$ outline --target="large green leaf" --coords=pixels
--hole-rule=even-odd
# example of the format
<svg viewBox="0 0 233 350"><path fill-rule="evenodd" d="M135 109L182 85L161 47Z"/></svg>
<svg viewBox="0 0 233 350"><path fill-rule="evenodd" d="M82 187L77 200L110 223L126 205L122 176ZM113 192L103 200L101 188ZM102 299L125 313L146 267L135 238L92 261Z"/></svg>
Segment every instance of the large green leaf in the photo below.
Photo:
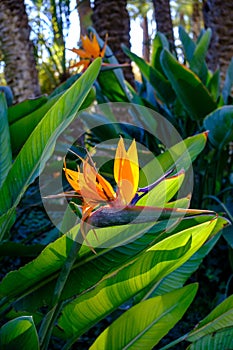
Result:
<svg viewBox="0 0 233 350"><path fill-rule="evenodd" d="M100 94L102 95L103 94L106 98L107 96L107 101L105 100L104 102L110 101L113 102L129 102L129 99L125 91L126 90L122 88L122 86L118 80L116 75L115 75L114 71L110 70L108 71L101 71L98 78L98 82L100 90ZM97 99L98 97L98 93L97 94ZM103 96L101 96L102 100ZM98 88L97 91L98 92Z"/></svg>
<svg viewBox="0 0 233 350"><path fill-rule="evenodd" d="M47 246L37 258L18 270L19 271L11 271L2 281L0 287L0 293L1 297L7 297L10 299L18 295L21 295L27 291L28 291L31 286L35 286L38 282L43 280L47 276L49 276L60 268L65 261L71 247L73 241L65 235L63 236Z"/></svg>
<svg viewBox="0 0 233 350"><path fill-rule="evenodd" d="M163 49L165 48L169 49L169 43L165 35L159 32L158 32L152 42L151 64L152 67L158 70L163 76L164 74L164 72L161 65L160 59L160 55Z"/></svg>
<svg viewBox="0 0 233 350"><path fill-rule="evenodd" d="M111 67L102 67L98 78L97 91L97 100L101 103L109 101L114 102L130 102L130 96L124 77L122 69L120 67L119 63L111 49L108 45L106 47L104 61L111 65ZM89 27L89 32L92 32L96 37L101 48L104 46L104 41L100 38L98 34L93 27ZM118 66L117 70L113 68Z"/></svg>
<svg viewBox="0 0 233 350"><path fill-rule="evenodd" d="M102 251L100 255L94 255L87 246L82 246L76 262L70 275L62 297L64 299L80 293L98 283L104 275L112 271L117 271L122 265L126 264L155 241L159 239L159 235L166 229L167 221L161 222L156 224L152 232L147 234L153 223L103 228L96 230L98 237L98 244L111 247ZM5 276L0 285L0 295L3 299L2 304L3 309L9 305L9 303L14 302L14 307L18 310L35 310L45 304L49 305L58 273L68 256L73 240L80 226L76 226L66 235L49 244L37 258L21 268L17 271L12 271ZM96 238L88 235L88 239L94 247L96 244ZM111 245L116 245L116 239L120 245L113 250ZM89 278L85 279L88 274ZM123 246L120 244L128 244Z"/></svg>
<svg viewBox="0 0 233 350"><path fill-rule="evenodd" d="M161 182L156 186L137 202L137 205L141 205L163 207L177 192L181 186L184 179L184 174L182 171L181 173L175 176L166 179Z"/></svg>
<svg viewBox="0 0 233 350"><path fill-rule="evenodd" d="M144 166L143 170L147 175L148 183L152 183L165 173L175 167L176 172L183 170L187 171L190 167L195 159L204 148L207 140L207 133L201 133L188 138L174 145ZM155 173L152 169L158 169Z"/></svg>
<svg viewBox="0 0 233 350"><path fill-rule="evenodd" d="M10 124L10 131L11 141L13 153L15 155L19 152L23 145L24 144L31 133L37 125L49 110L56 102L59 98L59 95L54 98L49 100L34 111L19 118L19 117Z"/></svg>
<svg viewBox="0 0 233 350"><path fill-rule="evenodd" d="M31 316L22 316L10 321L3 326L0 330L0 348L3 350L14 350L18 349L33 350L39 350L39 342L37 332L33 320Z"/></svg>
<svg viewBox="0 0 233 350"><path fill-rule="evenodd" d="M196 45L192 39L189 36L185 30L182 26L179 26L179 37L181 41L184 51L185 58L190 62L192 60L194 52L195 52Z"/></svg>
<svg viewBox="0 0 233 350"><path fill-rule="evenodd" d="M40 96L40 97L33 99L29 99L12 106L8 108L8 120L10 125L23 117L31 113L39 108L48 101L48 97L44 96Z"/></svg>
<svg viewBox="0 0 233 350"><path fill-rule="evenodd" d="M232 58L227 71L223 88L222 92L224 103L226 103L228 102L228 98L231 92L231 90L233 83L233 58Z"/></svg>
<svg viewBox="0 0 233 350"><path fill-rule="evenodd" d="M73 341L93 325L148 285L154 280L158 281L173 271L180 266L192 256L202 245L211 233L215 226L216 220L204 223L178 233L161 241L143 253L132 263L115 273L107 277L100 282L95 289L88 291L64 307L62 314L58 322L59 327L63 329L65 336Z"/></svg>
<svg viewBox="0 0 233 350"><path fill-rule="evenodd" d="M159 341L180 319L183 315L193 300L197 291L197 284L192 284L167 294L150 299L138 304L127 311L114 322L103 332L99 336L89 350L101 350L142 349L152 349Z"/></svg>
<svg viewBox="0 0 233 350"><path fill-rule="evenodd" d="M218 218L216 225L214 229L211 234L211 236L208 240L190 259L177 269L170 274L164 278L158 283L156 282L143 291L137 295L136 300L141 300L152 296L164 294L173 291L174 289L181 288L192 274L197 270L203 259L210 251L216 243L221 235L221 232L219 232L224 226L226 224L226 220L222 218ZM206 218L203 216L199 216L194 219L190 218L182 220L174 231L176 232L191 226L198 222L200 223L206 221Z"/></svg>
<svg viewBox="0 0 233 350"><path fill-rule="evenodd" d="M212 31L211 33L211 29L207 29L201 37L196 46L192 57L190 61L189 60L190 65L190 69L195 73L201 78L204 78L201 80L205 81L207 76L208 71L207 68L205 61L205 57L208 49L211 37Z"/></svg>
<svg viewBox="0 0 233 350"><path fill-rule="evenodd" d="M233 106L224 106L220 108L219 108L207 116L204 121L204 126L206 130L209 130L209 139L212 144L221 151L225 145L226 146L230 141L233 141Z"/></svg>
<svg viewBox="0 0 233 350"><path fill-rule="evenodd" d="M62 92L59 94L55 94L54 97L50 98L48 101L35 111L23 117L10 125L10 131L12 150L15 156L20 150L30 135L37 125L43 118L45 115L52 107L58 100L62 96ZM94 89L91 89L88 95L83 103L82 108L87 108L93 101L95 97ZM76 77L75 81L78 79Z"/></svg>
<svg viewBox="0 0 233 350"><path fill-rule="evenodd" d="M233 327L226 327L228 328L221 329L216 332L214 332L205 336L204 336L193 343L186 349L190 350L201 350L205 349L207 350L212 349L210 350L230 349L228 350L233 349Z"/></svg>
<svg viewBox="0 0 233 350"><path fill-rule="evenodd" d="M226 329L227 330L228 328L233 327L233 295L232 295L226 299L213 310L207 317L202 320L194 330L190 332L187 338L187 340L191 342L195 342L196 341L202 337L210 334L214 334L220 330Z"/></svg>
<svg viewBox="0 0 233 350"><path fill-rule="evenodd" d="M207 89L197 76L191 70L179 63L171 53L167 50L163 50L161 57L161 63L166 74L173 88L184 107L190 115L193 120L200 120L216 108L216 104L209 93Z"/></svg>
<svg viewBox="0 0 233 350"><path fill-rule="evenodd" d="M210 77L207 83L207 87L211 94L215 102L216 101L217 101L219 97L220 93L220 70L218 69L212 74L212 76L210 72Z"/></svg>
<svg viewBox="0 0 233 350"><path fill-rule="evenodd" d="M9 129L8 121L7 116L7 106L5 98L4 93L0 93L0 142L1 146L0 151L0 189L11 167L12 163L12 158L11 147Z"/></svg>
<svg viewBox="0 0 233 350"><path fill-rule="evenodd" d="M130 58L133 61L137 64L142 74L154 88L158 97L164 102L168 104L174 101L175 97L175 94L170 82L168 81L160 71L154 68L145 61L140 57L133 53L125 46L123 46L124 51Z"/></svg>
<svg viewBox="0 0 233 350"><path fill-rule="evenodd" d="M89 68L71 88L65 92L46 114L34 130L30 136L15 160L3 184L0 195L0 213L3 214L12 207L16 207L27 187L39 174L39 169L42 170L45 163L49 158L54 150L56 139L62 132L72 121L75 118L78 111L89 92L94 82L98 75L101 63L101 59L96 59ZM7 219L6 217L1 228L2 233L2 237L9 227L7 225Z"/></svg>

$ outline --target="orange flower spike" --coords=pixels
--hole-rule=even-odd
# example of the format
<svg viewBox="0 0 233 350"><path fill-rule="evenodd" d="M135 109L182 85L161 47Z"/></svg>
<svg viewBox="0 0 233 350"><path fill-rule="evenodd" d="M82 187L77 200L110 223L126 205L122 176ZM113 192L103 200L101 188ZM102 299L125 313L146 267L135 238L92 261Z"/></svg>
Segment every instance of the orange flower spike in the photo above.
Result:
<svg viewBox="0 0 233 350"><path fill-rule="evenodd" d="M95 35L93 35L92 40L87 36L83 36L81 37L83 50L88 53L90 54L89 58L90 57L96 58L99 57L100 51L101 51L97 39Z"/></svg>
<svg viewBox="0 0 233 350"><path fill-rule="evenodd" d="M110 183L101 176L97 171L94 164L92 165L89 164L89 159L91 162L91 158L90 158L86 160L82 159L83 165L83 173L79 172L79 190L82 196L86 202L92 205L96 205L102 202L106 202L114 200L117 197Z"/></svg>
<svg viewBox="0 0 233 350"><path fill-rule="evenodd" d="M80 194L79 177L79 172L72 170L66 168L66 163L64 160L64 167L63 169L65 173L66 178L69 183L74 190L79 194Z"/></svg>
<svg viewBox="0 0 233 350"><path fill-rule="evenodd" d="M77 54L81 59L80 61L69 67L71 68L83 66L83 70L86 70L87 68L90 64L95 58L99 57L103 58L105 54L107 43L107 34L106 36L104 45L102 49L101 49L97 40L96 35L93 35L91 39L87 36L81 36L82 45L82 49L78 49L74 48L70 50Z"/></svg>
<svg viewBox="0 0 233 350"><path fill-rule="evenodd" d="M115 157L114 166L114 177L117 184L118 189L117 193L118 197L117 205L126 206L130 204L136 193L138 188L139 178L139 170L137 149L135 140L133 140L128 150L126 152L124 142L122 137L118 144Z"/></svg>

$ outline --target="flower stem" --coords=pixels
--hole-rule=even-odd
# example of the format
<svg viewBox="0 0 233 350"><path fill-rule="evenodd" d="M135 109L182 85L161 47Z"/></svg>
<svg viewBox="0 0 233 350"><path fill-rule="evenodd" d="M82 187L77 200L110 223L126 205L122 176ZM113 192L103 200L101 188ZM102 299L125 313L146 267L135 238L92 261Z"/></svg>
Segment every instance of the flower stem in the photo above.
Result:
<svg viewBox="0 0 233 350"><path fill-rule="evenodd" d="M51 308L45 316L42 322L39 333L41 346L41 350L47 350L49 345L50 338L52 333L54 323L58 316L62 306L61 297L62 292L64 288L78 253L81 247L80 241L82 238L81 234L79 230L75 239L72 245L66 260L61 270L58 278L56 284L53 295L51 304Z"/></svg>

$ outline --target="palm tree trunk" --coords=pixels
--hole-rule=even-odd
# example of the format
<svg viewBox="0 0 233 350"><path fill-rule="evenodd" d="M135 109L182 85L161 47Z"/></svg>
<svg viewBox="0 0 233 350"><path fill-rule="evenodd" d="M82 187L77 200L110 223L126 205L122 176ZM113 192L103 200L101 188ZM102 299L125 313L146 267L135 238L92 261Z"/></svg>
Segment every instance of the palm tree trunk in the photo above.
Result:
<svg viewBox="0 0 233 350"><path fill-rule="evenodd" d="M95 0L93 12L93 24L98 34L103 38L105 37L106 33L108 33L108 43L119 63L123 63L127 62L130 63L130 59L126 56L121 48L121 44L125 44L130 49L130 22L129 15L127 9L127 0L120 0L116 1L110 0ZM134 79L131 67L127 68L124 68L124 74L126 79L133 85Z"/></svg>
<svg viewBox="0 0 233 350"><path fill-rule="evenodd" d="M192 30L193 36L195 40L197 39L200 33L202 20L201 5L202 4L198 1L200 0L195 0L193 1L192 10Z"/></svg>
<svg viewBox="0 0 233 350"><path fill-rule="evenodd" d="M28 98L32 98L38 96L40 93L40 89L38 79L38 74L36 68L36 64L34 56L34 51L32 42L29 40L30 30L28 23L28 19L23 0L0 0L0 43L5 65L4 75L8 85L12 88L15 102L19 102Z"/></svg>
<svg viewBox="0 0 233 350"><path fill-rule="evenodd" d="M143 58L147 61L149 62L150 60L150 40L148 28L148 19L146 15L142 17L142 21L141 26L143 30L143 51L142 49L143 54Z"/></svg>
<svg viewBox="0 0 233 350"><path fill-rule="evenodd" d="M158 31L164 34L167 38L173 51L175 47L174 42L173 26L171 17L171 13L170 4L169 0L152 0L154 8L154 14L156 22L157 27L157 31Z"/></svg>
<svg viewBox="0 0 233 350"><path fill-rule="evenodd" d="M222 81L224 79L228 66L233 55L233 1L212 0L208 0L204 2L203 11L204 22L206 28L212 28L212 36L210 46L208 51L207 60L209 68L213 71L219 67L220 69Z"/></svg>
<svg viewBox="0 0 233 350"><path fill-rule="evenodd" d="M92 18L91 20L92 14L93 12L90 4L90 0L76 0L79 17L80 25L80 34L84 36L85 35L87 35L87 28L92 25Z"/></svg>

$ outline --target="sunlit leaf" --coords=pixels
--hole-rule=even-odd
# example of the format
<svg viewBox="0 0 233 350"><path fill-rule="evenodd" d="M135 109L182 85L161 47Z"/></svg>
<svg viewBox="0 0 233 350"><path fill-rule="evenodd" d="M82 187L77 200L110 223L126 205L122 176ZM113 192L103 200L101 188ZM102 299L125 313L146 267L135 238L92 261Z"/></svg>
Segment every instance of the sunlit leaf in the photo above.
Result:
<svg viewBox="0 0 233 350"><path fill-rule="evenodd" d="M89 68L71 88L65 92L59 100L52 107L47 113L31 134L21 151L15 160L3 184L0 195L0 213L2 214L6 213L8 209L16 207L28 186L39 174L39 169L42 170L46 161L49 159L54 149L56 140L65 128L71 123L90 90L98 74L101 63L101 59L96 59ZM7 224L7 219L2 222L1 231L2 237L9 228Z"/></svg>
<svg viewBox="0 0 233 350"><path fill-rule="evenodd" d="M59 327L63 329L66 336L73 341L93 325L99 320L104 317L148 285L153 281L158 281L173 271L180 266L192 256L202 245L208 237L216 224L216 219L210 222L206 222L167 238L163 240L149 249L132 263L102 281L98 284L96 288L87 292L65 306L58 322Z"/></svg>
<svg viewBox="0 0 233 350"><path fill-rule="evenodd" d="M188 350L198 350L209 349L214 350L225 349L229 349L229 350L233 348L233 327L227 327L202 337L190 345L187 349Z"/></svg>
<svg viewBox="0 0 233 350"><path fill-rule="evenodd" d="M140 303L127 311L102 332L90 348L90 350L106 350L110 349L114 350L127 349L152 349L159 341L179 320L183 315L193 300L197 291L197 284L193 284L164 295L155 297Z"/></svg>
<svg viewBox="0 0 233 350"><path fill-rule="evenodd" d="M163 153L158 156L146 165L143 169L144 172L147 176L148 182L152 183L160 177L169 170L175 168L176 172L183 170L187 171L190 167L192 163L203 149L205 146L207 139L207 133L201 133L188 138L171 147ZM152 171L152 169L156 169L158 171Z"/></svg>
<svg viewBox="0 0 233 350"><path fill-rule="evenodd" d="M187 340L192 342L196 341L202 337L207 335L210 334L215 334L216 332L225 328L226 330L233 326L233 295L232 295L226 299L213 310L207 317L202 320L194 330L190 332L187 338Z"/></svg>
<svg viewBox="0 0 233 350"><path fill-rule="evenodd" d="M1 327L0 332L0 346L2 350L17 350L15 349L39 350L39 344L37 332L32 318L31 316L23 316L12 320Z"/></svg>

